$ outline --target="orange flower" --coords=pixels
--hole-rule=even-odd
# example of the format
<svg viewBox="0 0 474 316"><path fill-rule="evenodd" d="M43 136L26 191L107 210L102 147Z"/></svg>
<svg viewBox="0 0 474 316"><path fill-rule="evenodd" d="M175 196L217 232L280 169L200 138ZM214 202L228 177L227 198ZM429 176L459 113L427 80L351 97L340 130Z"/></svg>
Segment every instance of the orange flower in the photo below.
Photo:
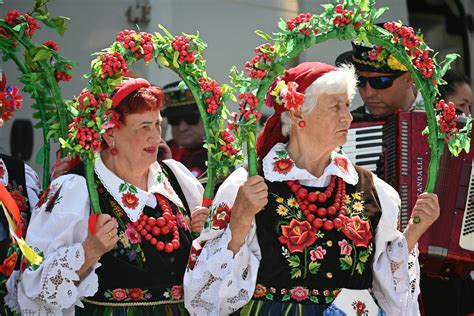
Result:
<svg viewBox="0 0 474 316"><path fill-rule="evenodd" d="M266 287L260 284L257 284L254 293L254 297L256 298L263 297L265 296L267 291Z"/></svg>
<svg viewBox="0 0 474 316"><path fill-rule="evenodd" d="M11 255L4 260L2 265L0 265L0 272L7 276L10 276L13 271L17 261L18 256L16 252L13 252Z"/></svg>

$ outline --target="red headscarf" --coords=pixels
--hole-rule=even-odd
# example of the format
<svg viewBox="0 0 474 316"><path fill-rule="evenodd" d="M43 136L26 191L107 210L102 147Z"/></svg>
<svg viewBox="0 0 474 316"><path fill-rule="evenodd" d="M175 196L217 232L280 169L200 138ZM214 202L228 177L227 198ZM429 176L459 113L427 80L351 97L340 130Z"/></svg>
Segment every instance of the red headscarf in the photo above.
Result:
<svg viewBox="0 0 474 316"><path fill-rule="evenodd" d="M286 137L282 134L281 115L284 111L287 111L284 105L277 104L270 94L274 86L273 84L267 93L265 103L269 106L274 107L275 113L269 117L257 139L256 147L258 159L263 159L275 144L280 142L284 143L288 141L288 137ZM316 62L304 62L293 68L287 70L282 79L287 83L293 81L298 84L297 91L301 93L305 93L305 91L313 82L326 73L336 70L336 67L322 63Z"/></svg>

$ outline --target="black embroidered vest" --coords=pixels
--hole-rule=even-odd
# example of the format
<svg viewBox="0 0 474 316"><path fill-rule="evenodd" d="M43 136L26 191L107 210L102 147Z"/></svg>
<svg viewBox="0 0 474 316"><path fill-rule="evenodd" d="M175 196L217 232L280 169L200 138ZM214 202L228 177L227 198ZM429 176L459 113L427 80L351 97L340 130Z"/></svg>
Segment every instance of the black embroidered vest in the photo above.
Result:
<svg viewBox="0 0 474 316"><path fill-rule="evenodd" d="M375 250L375 232L381 213L370 171L355 166L359 176L359 182L355 187L346 183L346 206L348 211L347 218L354 218L346 226L358 235L358 239L352 240L340 229L325 230L321 227L316 235L308 230L309 225L292 192L286 182L266 182L269 188L269 201L266 207L256 215L257 234L262 256L258 273L254 299L261 299L286 302L330 304L340 288L365 289L372 287L372 261ZM326 208L334 203L335 193L324 203L317 206ZM310 192L318 190L322 192L327 188L304 187ZM281 238L283 225L286 232L286 238Z"/></svg>

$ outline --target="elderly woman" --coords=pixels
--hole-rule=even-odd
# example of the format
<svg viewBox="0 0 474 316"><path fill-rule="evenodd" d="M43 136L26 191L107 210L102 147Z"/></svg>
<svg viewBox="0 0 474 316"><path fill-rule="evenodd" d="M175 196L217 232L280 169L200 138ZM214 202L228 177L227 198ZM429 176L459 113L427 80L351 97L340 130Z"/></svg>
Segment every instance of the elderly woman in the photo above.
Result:
<svg viewBox="0 0 474 316"><path fill-rule="evenodd" d="M212 210L212 223L193 244L190 264L184 279L186 308L194 315L339 315L415 315L419 313L417 303L419 270L416 244L418 239L439 215L437 196L425 193L420 196L411 215L419 217L416 224L412 221L403 233L396 230L400 200L394 189L365 169L351 164L337 148L345 143L352 118L349 110L350 102L355 92L357 80L353 68L344 65L338 68L319 63L304 63L287 71L282 80L275 82L267 95L267 103L275 107L275 113L267 122L257 142L257 151L261 165L261 176L249 177L245 168L237 169L224 183L217 194Z"/></svg>
<svg viewBox="0 0 474 316"><path fill-rule="evenodd" d="M162 91L142 79L130 79L118 88L112 99L113 107L120 118L120 125L107 130L103 136L105 143L95 164L95 174L102 214L97 219L95 233L90 233L88 225L91 209L84 173L81 166L54 180L51 184L47 193L37 207L27 233L27 242L37 251L44 255L44 261L37 267L30 266L22 274L18 284L18 301L23 315L145 315L185 315L182 285L183 277L192 241L191 231L200 231L207 215L206 210L198 208L190 214L201 202L203 189L192 174L181 164L172 160L166 160L160 165L156 160L161 137L161 117Z"/></svg>

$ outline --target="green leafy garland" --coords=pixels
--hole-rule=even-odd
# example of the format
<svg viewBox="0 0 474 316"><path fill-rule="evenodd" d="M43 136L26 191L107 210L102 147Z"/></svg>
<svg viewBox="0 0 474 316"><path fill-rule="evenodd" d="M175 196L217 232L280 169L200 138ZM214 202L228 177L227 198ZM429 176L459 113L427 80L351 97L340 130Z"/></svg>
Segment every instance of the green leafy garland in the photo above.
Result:
<svg viewBox="0 0 474 316"><path fill-rule="evenodd" d="M374 9L374 0L345 0L340 2L333 0L327 4L323 4L324 12L320 15L305 13L287 21L282 20L278 23L279 31L272 36L260 31L255 31L258 35L269 42L256 49L257 54L251 62L247 62L245 72L239 72L235 67L229 72L233 84L240 93L240 110L243 115L234 124L239 127L239 133L242 142L246 142L247 146L250 176L257 174L257 161L255 148L256 122L259 118L259 110L273 81L285 72L285 65L306 49L330 39L346 40L351 39L380 46L389 52L404 66L409 70L416 85L422 95L428 119L428 127L425 132L432 152L425 191L434 192L440 158L446 143L453 154L457 155L462 149L469 150L471 122L470 117L466 126L463 130L440 128L446 115L436 117L433 107L433 102L439 93L436 85L445 83L442 78L452 61L457 58L457 54L449 54L442 63L438 63L420 34L414 34L413 30L395 22L385 23L383 28L374 23L388 8Z"/></svg>
<svg viewBox="0 0 474 316"><path fill-rule="evenodd" d="M47 186L50 180L49 174L50 164L50 140L56 140L60 137L67 137L67 114L66 109L59 85L59 81L70 81L73 62L57 52L59 48L55 42L50 41L40 44L32 42L32 36L40 26L39 20L48 27L54 29L62 36L66 30L66 24L67 18L59 16L50 16L47 6L47 0L36 0L32 11L26 14L13 10L7 13L4 19L0 19L0 49L3 61L13 60L22 74L19 80L24 84L23 91L29 93L36 103L30 106L35 110L33 118L40 120L34 128L42 128L44 145L39 151L36 158L36 162L43 165L43 189ZM24 50L24 58L20 59L19 55Z"/></svg>
<svg viewBox="0 0 474 316"><path fill-rule="evenodd" d="M68 135L59 139L63 148L79 155L86 168L86 178L93 209L96 213L100 211L97 192L95 185L93 172L95 157L101 148L102 136L106 129L117 123L110 96L117 86L121 84L128 72L129 67L136 62L142 60L149 62L154 59L157 64L167 67L177 73L185 84L191 91L196 101L204 126L208 156L207 168L208 181L205 189L203 205L209 206L212 201L216 177L226 175L230 167L242 160L239 148L234 147L235 141L224 125L224 120L228 114L225 102L233 97L231 86L225 85L220 85L208 76L205 69L205 61L202 55L207 45L200 39L199 34L174 36L160 25L163 34L140 32L125 30L119 33L114 43L109 47L103 50L92 62L91 72L85 76L89 79L89 84L76 99L67 102L67 108L73 119L69 127Z"/></svg>

